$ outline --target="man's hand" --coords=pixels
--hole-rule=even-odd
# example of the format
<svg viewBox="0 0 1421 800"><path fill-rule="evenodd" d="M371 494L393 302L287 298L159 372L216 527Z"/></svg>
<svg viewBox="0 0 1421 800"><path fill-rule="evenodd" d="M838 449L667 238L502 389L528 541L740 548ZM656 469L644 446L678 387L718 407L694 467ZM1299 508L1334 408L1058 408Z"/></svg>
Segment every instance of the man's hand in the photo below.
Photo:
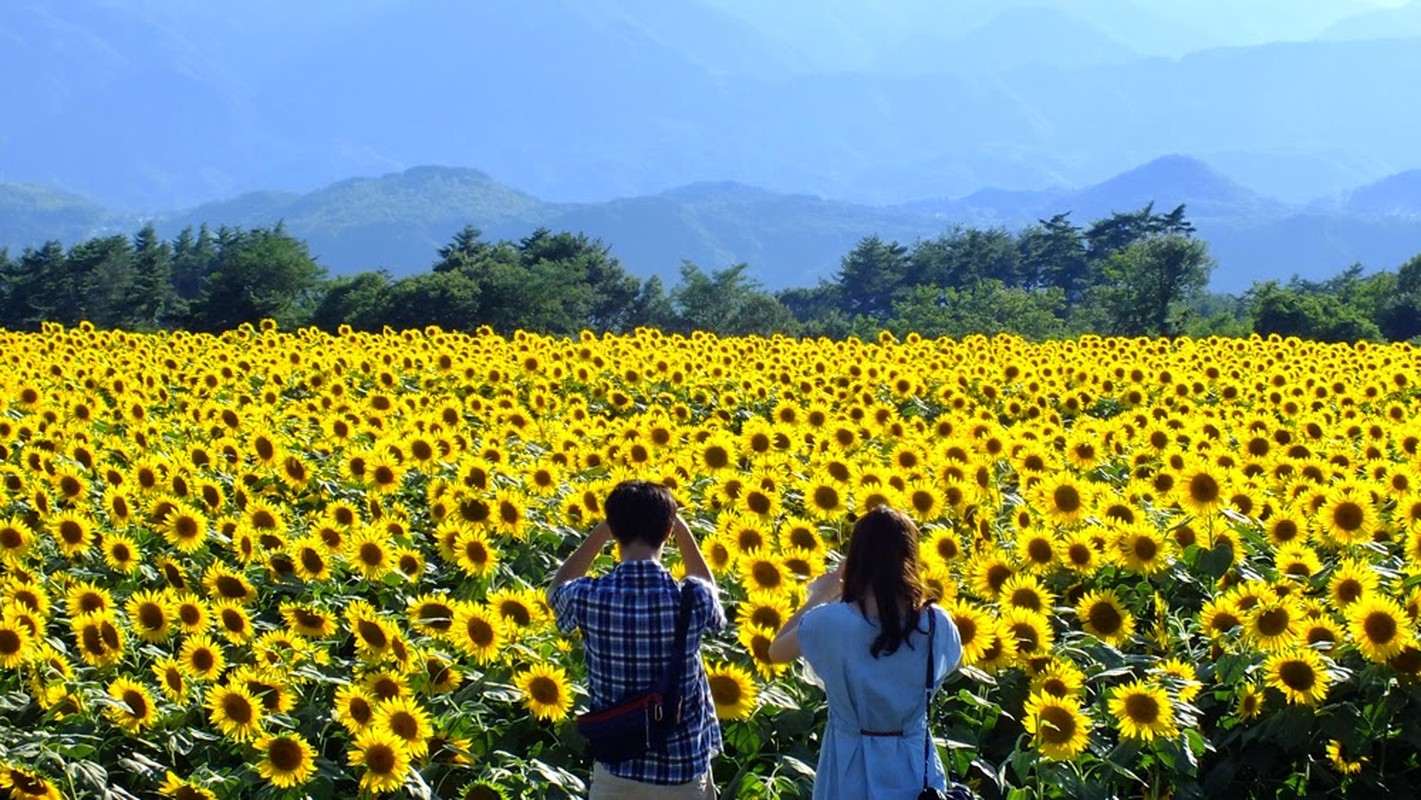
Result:
<svg viewBox="0 0 1421 800"><path fill-rule="evenodd" d="M700 578L715 586L714 576L707 563L692 532L683 518L677 513L672 524L672 533L675 546L680 553L682 561L686 568L686 575Z"/></svg>

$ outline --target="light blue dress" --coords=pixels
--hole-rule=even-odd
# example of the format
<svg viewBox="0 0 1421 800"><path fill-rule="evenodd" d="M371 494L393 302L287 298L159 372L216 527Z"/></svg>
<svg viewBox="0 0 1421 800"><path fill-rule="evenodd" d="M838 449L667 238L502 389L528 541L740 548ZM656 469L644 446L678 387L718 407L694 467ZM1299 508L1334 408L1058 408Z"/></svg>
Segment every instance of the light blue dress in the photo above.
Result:
<svg viewBox="0 0 1421 800"><path fill-rule="evenodd" d="M814 800L862 799L887 800L914 800L923 787L924 764L926 648L929 611L937 616L933 645L933 680L935 688L958 664L961 657L961 639L949 615L935 604L919 615L919 632L892 654L873 658L869 649L878 632L878 621L866 618L855 603L835 602L810 610L801 619L798 636L801 651L824 685L829 705L828 724L823 736L813 795ZM946 780L936 748L932 748L929 784L945 790ZM902 736L867 736L862 731L902 731Z"/></svg>

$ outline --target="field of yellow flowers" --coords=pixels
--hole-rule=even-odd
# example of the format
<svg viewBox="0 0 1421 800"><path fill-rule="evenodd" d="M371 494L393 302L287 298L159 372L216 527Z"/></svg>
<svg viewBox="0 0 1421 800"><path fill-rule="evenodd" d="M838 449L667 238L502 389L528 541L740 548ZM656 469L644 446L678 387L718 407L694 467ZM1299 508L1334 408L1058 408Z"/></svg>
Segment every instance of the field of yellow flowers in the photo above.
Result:
<svg viewBox="0 0 1421 800"><path fill-rule="evenodd" d="M0 788L14 798L340 798L363 792L430 798L559 797L580 794L589 764L569 717L585 708L580 644L557 636L541 592L552 571L600 517L599 503L613 483L635 475L671 485L718 576L733 626L706 654L728 748L715 767L724 797L807 797L824 703L807 672L764 660L771 635L802 599L804 582L835 562L853 515L882 502L906 509L922 525L925 580L959 623L966 661L932 712L951 770L987 797L1328 796L1396 791L1420 773L1421 439L1418 358L1410 346L1328 345L1292 340L1077 340L1034 344L1018 339L844 341L666 336L654 331L576 339L419 331L335 335L247 327L221 336L101 332L84 327L0 336Z"/></svg>

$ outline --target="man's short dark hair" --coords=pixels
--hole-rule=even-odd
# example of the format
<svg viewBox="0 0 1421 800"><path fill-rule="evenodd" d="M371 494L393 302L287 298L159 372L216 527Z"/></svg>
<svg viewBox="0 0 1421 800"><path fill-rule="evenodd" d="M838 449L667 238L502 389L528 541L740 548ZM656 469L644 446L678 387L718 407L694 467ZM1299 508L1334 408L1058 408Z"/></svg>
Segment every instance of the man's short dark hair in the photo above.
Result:
<svg viewBox="0 0 1421 800"><path fill-rule="evenodd" d="M676 502L669 489L661 484L640 480L629 480L618 484L608 496L605 505L607 521L614 538L622 545L638 542L654 547L662 545L667 539L676 515Z"/></svg>

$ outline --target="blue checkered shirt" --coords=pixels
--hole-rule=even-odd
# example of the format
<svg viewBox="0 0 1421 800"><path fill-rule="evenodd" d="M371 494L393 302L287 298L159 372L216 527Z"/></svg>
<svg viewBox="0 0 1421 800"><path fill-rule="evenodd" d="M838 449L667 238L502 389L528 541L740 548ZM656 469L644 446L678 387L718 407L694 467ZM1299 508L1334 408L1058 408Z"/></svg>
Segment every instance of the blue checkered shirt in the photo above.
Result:
<svg viewBox="0 0 1421 800"><path fill-rule="evenodd" d="M628 560L601 577L576 579L560 585L551 597L558 628L565 633L581 628L588 673L588 687L592 708L601 709L653 688L671 658L680 599L675 580L659 562ZM680 726L669 736L664 752L604 766L616 776L652 784L669 785L688 782L707 772L712 758L723 746L703 662L699 653L702 633L721 629L727 621L712 585L694 576L681 582L682 589L693 593L682 672L683 713Z"/></svg>

